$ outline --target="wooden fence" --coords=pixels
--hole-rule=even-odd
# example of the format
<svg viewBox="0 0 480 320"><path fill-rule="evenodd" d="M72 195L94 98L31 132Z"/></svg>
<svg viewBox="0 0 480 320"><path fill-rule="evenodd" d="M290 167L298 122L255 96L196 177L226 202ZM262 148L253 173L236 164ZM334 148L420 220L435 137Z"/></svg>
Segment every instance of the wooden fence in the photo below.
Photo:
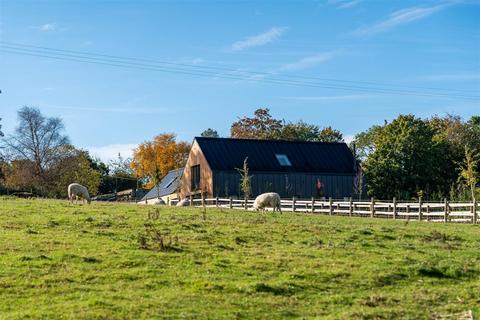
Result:
<svg viewBox="0 0 480 320"><path fill-rule="evenodd" d="M281 206L282 212L300 212L318 214L379 218L398 219L406 219L424 221L447 223L478 223L478 215L480 211L479 203L475 202L450 202L445 199L443 202L422 202L422 200L415 202L387 201L376 200L362 201L345 200L341 201L331 199L327 200L320 200L312 198L311 200L299 199L291 198L293 199L281 199ZM254 200L248 200L228 198L215 198L200 198L190 199L189 206L212 208L223 208L245 210L253 210L253 204ZM172 200L170 205L176 205L177 200ZM268 211L272 211L272 208L267 208Z"/></svg>

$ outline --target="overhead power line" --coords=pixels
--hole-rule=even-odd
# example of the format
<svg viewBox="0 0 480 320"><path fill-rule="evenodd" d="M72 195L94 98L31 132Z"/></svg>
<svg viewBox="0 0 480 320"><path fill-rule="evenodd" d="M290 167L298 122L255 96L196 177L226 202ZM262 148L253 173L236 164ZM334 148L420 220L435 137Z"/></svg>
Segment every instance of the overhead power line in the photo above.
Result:
<svg viewBox="0 0 480 320"><path fill-rule="evenodd" d="M348 80L340 79L324 78L309 76L304 76L275 73L276 72L242 70L244 69L213 66L204 66L192 64L181 63L141 58L124 57L120 56L80 51L60 49L15 43L10 42L0 41L0 46L12 46L18 48L32 48L55 52L63 52L77 54L84 56L102 57L128 61L136 61L157 64L192 68L200 70L211 70L226 71L234 73L250 74L254 76L274 76L284 78L289 78L313 80L338 83L362 84L373 85L388 87L393 87L409 89L417 89L434 90L458 92L471 93L477 93L477 91L471 90L418 86L410 86L380 82Z"/></svg>
<svg viewBox="0 0 480 320"><path fill-rule="evenodd" d="M326 79L320 80L322 78L293 76L286 77L271 73L245 71L241 71L234 69L183 64L144 59L130 58L108 55L83 52L9 43L0 40L0 51L5 53L23 55L47 58L59 60L104 65L108 66L142 70L165 72L198 76L267 83L300 86L373 93L421 96L458 98L472 100L478 100L480 96L456 93L451 90L437 88L431 92L407 90L367 85L350 85L363 82L343 81L348 84L341 84L341 80L329 80L340 82L338 83L325 83ZM298 80L307 78L312 79L317 79L317 81ZM212 71L214 70L222 70L227 72Z"/></svg>

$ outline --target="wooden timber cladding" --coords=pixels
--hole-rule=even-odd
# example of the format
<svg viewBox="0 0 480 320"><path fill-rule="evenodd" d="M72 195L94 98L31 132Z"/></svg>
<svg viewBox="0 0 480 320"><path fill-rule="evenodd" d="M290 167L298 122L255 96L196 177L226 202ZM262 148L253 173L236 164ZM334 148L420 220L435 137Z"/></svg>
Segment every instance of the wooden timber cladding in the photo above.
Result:
<svg viewBox="0 0 480 320"><path fill-rule="evenodd" d="M182 176L181 183L181 196L182 198L193 195L199 195L203 192L212 196L213 192L213 175L208 163L199 146L197 142L194 141ZM191 175L191 167L195 166L200 165L200 184L197 190L192 190L191 185L192 176Z"/></svg>

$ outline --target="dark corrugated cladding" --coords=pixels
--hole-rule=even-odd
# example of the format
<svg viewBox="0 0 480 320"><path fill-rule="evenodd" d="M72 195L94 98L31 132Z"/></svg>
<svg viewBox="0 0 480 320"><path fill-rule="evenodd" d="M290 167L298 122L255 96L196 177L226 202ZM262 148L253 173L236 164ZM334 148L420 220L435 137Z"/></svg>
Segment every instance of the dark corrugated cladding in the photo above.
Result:
<svg viewBox="0 0 480 320"><path fill-rule="evenodd" d="M251 187L252 195L255 196L261 193L273 191L279 193L281 197L290 197L294 196L304 198L323 196L327 197L342 198L352 196L355 175L354 158L352 153L345 143L295 142L291 141L213 138L199 137L195 138L213 173L213 192L219 196L236 196L241 197L240 184L240 175L236 169L242 168L244 159L248 156L248 164L251 176ZM275 154L286 154L292 166L281 166ZM322 195L318 195L317 180L322 182Z"/></svg>
<svg viewBox="0 0 480 320"><path fill-rule="evenodd" d="M248 166L251 171L274 172L333 173L354 174L354 157L348 146L344 143L301 142L293 141L265 140L195 137L195 139L199 145L212 170L230 171L238 168L242 168L244 159L248 156ZM285 154L289 159L293 166L281 166L276 158L275 154Z"/></svg>

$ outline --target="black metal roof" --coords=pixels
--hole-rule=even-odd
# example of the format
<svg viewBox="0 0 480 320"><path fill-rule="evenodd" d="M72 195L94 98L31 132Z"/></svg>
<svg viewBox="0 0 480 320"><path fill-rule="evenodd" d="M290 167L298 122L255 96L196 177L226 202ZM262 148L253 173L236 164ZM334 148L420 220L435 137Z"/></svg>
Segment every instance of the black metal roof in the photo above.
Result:
<svg viewBox="0 0 480 320"><path fill-rule="evenodd" d="M178 189L181 177L185 168L180 168L173 170L169 171L161 181L143 197L141 201L145 201L146 200L165 196L174 193Z"/></svg>
<svg viewBox="0 0 480 320"><path fill-rule="evenodd" d="M194 137L195 138L208 162L211 170L230 171L238 168L242 168L245 157L248 157L248 165L250 170L260 172L290 172L354 174L354 158L352 153L345 143L308 142L273 140L264 140L221 138ZM285 154L291 162L291 166L281 166L275 154Z"/></svg>

